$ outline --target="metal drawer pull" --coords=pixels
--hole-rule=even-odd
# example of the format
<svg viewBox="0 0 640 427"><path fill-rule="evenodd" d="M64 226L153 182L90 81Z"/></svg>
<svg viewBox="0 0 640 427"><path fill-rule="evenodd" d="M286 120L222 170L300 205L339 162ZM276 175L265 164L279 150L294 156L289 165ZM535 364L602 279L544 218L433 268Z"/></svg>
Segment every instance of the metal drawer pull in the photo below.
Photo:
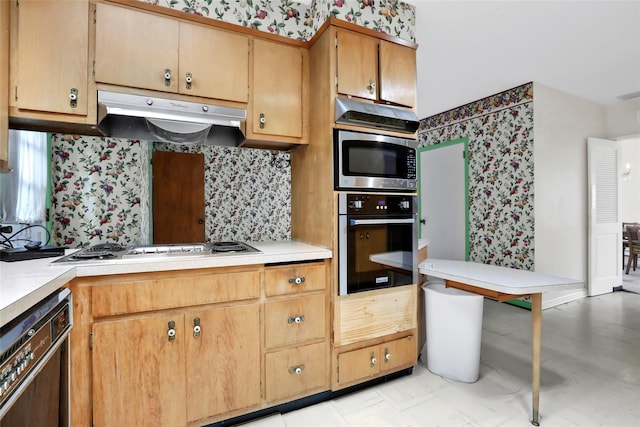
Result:
<svg viewBox="0 0 640 427"><path fill-rule="evenodd" d="M289 324L293 323L297 323L298 324L305 320L305 316L303 315L299 315L297 316L291 316L288 318L288 322Z"/></svg>
<svg viewBox="0 0 640 427"><path fill-rule="evenodd" d="M196 338L200 336L201 329L200 322L200 318L194 318L193 323L194 323L193 332L193 336Z"/></svg>
<svg viewBox="0 0 640 427"><path fill-rule="evenodd" d="M289 278L289 283L298 285L305 282L305 277L303 276L301 277Z"/></svg>
<svg viewBox="0 0 640 427"><path fill-rule="evenodd" d="M170 69L165 69L164 76L164 83L167 87L171 85L171 82L172 74Z"/></svg>
<svg viewBox="0 0 640 427"><path fill-rule="evenodd" d="M300 375L304 370L304 365L300 365L300 366L291 367L287 370L291 374L296 373L294 374Z"/></svg>
<svg viewBox="0 0 640 427"><path fill-rule="evenodd" d="M168 324L168 332L167 330L168 340L171 342L175 340L176 331L175 330L175 322L173 321L169 321Z"/></svg>
<svg viewBox="0 0 640 427"><path fill-rule="evenodd" d="M377 358L375 357L375 353L371 353L370 360L371 367L375 366L377 363Z"/></svg>
<svg viewBox="0 0 640 427"><path fill-rule="evenodd" d="M388 348L385 348L385 363L389 361L391 359L391 355L388 351Z"/></svg>

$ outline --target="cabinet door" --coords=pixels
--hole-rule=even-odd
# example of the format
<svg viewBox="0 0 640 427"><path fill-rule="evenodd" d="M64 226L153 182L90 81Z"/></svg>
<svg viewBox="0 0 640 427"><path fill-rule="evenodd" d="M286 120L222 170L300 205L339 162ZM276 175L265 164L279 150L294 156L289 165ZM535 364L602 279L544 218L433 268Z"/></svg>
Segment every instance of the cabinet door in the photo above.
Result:
<svg viewBox="0 0 640 427"><path fill-rule="evenodd" d="M253 44L252 101L252 133L263 135L274 135L301 138L302 134L303 111L302 106L303 62L303 49L259 39L255 39Z"/></svg>
<svg viewBox="0 0 640 427"><path fill-rule="evenodd" d="M247 36L194 24L180 23L179 65L180 75L176 76L179 81L179 92L185 94L233 101L248 102L249 41ZM190 75L192 83L187 82Z"/></svg>
<svg viewBox="0 0 640 427"><path fill-rule="evenodd" d="M185 333L186 339L187 417L189 422L242 408L250 407L259 403L261 399L260 384L261 380L259 304L250 304L190 313L185 315ZM197 323L200 327L199 335L193 328Z"/></svg>
<svg viewBox="0 0 640 427"><path fill-rule="evenodd" d="M97 2L96 10L95 82L170 92L178 92L178 62L179 22L174 19L158 16L147 13ZM170 78L164 78L167 72Z"/></svg>
<svg viewBox="0 0 640 427"><path fill-rule="evenodd" d="M410 107L414 107L416 102L416 51L408 47L381 40L379 49L380 75L380 101L392 103Z"/></svg>
<svg viewBox="0 0 640 427"><path fill-rule="evenodd" d="M18 10L18 44L16 76L16 106L22 109L80 115L87 115L88 35L88 25L89 13L87 0L56 2L58 1L20 0ZM75 97L75 101L69 97Z"/></svg>
<svg viewBox="0 0 640 427"><path fill-rule="evenodd" d="M0 4L0 172L9 170L8 159L8 95L9 51L9 41L10 3L3 0Z"/></svg>
<svg viewBox="0 0 640 427"><path fill-rule="evenodd" d="M392 371L402 367L405 367L415 365L417 356L416 340L414 336L409 336L404 338L386 343L380 345L379 353L381 358L381 371Z"/></svg>
<svg viewBox="0 0 640 427"><path fill-rule="evenodd" d="M181 334L183 330L183 315L160 316L103 322L94 324L93 329L93 425L97 427L104 426L174 426L185 425L186 415L184 400L186 393L184 347L185 336ZM176 334L169 340L170 322L174 322Z"/></svg>
<svg viewBox="0 0 640 427"><path fill-rule="evenodd" d="M373 38L349 32L341 31L337 31L337 90L339 94L355 96L361 98L373 100L377 100L378 68L378 40Z"/></svg>
<svg viewBox="0 0 640 427"><path fill-rule="evenodd" d="M379 346L372 346L339 354L338 357L337 375L339 384L344 385L357 380L364 380L377 375L380 371Z"/></svg>

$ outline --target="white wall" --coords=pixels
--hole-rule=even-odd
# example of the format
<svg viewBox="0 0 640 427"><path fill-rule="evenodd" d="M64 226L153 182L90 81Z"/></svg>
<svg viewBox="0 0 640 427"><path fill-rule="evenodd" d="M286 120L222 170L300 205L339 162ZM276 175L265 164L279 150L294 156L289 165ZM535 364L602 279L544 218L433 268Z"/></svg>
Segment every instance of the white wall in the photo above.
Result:
<svg viewBox="0 0 640 427"><path fill-rule="evenodd" d="M418 117L425 118L528 82L535 81L604 104L617 101L616 97L637 91L640 72L640 1L595 0L591 1L560 0L546 1L525 1L483 0L479 1L445 0L416 0L416 40L418 44Z"/></svg>
<svg viewBox="0 0 640 427"><path fill-rule="evenodd" d="M634 99L607 105L607 113L606 124L607 136L611 139L627 136L640 136L640 97Z"/></svg>
<svg viewBox="0 0 640 427"><path fill-rule="evenodd" d="M534 83L534 161L535 253L535 270L538 272L587 280L588 219L587 204L587 138L605 136L606 110L604 106L570 94L553 89L538 83ZM570 293L545 294L544 301L557 300Z"/></svg>

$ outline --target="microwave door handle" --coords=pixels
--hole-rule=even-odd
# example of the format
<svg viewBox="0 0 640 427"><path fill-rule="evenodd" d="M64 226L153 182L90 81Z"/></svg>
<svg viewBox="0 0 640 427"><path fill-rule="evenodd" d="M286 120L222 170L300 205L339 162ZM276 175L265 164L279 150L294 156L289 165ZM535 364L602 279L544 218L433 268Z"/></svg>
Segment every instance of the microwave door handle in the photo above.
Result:
<svg viewBox="0 0 640 427"><path fill-rule="evenodd" d="M375 225L398 224L413 224L415 220L412 218L405 219L367 219L357 220L353 219L349 220L349 226L366 225Z"/></svg>

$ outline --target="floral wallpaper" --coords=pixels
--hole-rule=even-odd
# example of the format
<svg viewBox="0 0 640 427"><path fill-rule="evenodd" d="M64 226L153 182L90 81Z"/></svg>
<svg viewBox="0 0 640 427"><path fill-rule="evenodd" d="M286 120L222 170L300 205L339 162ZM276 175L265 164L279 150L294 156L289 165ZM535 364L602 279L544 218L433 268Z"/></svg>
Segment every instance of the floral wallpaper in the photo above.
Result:
<svg viewBox="0 0 640 427"><path fill-rule="evenodd" d="M291 237L290 204L291 195L290 154L285 152L243 148L217 147L202 145L180 145L160 143L154 143L154 150L203 153L205 157L205 230L207 241L233 240L242 241L289 240Z"/></svg>
<svg viewBox="0 0 640 427"><path fill-rule="evenodd" d="M316 32L330 16L413 42L415 42L415 6L396 0L313 0L309 6L288 0L275 1L269 0L139 0L146 2L231 23L304 41L310 40Z"/></svg>
<svg viewBox="0 0 640 427"><path fill-rule="evenodd" d="M232 240L248 241L283 240L290 239L290 166L288 153L254 149L204 146L180 146L123 139L53 134L52 139L52 215L54 244L72 247L84 247L100 243L141 244L150 243L150 197L149 144L153 144L153 149L168 151L201 152L205 155L205 226L207 241Z"/></svg>
<svg viewBox="0 0 640 427"><path fill-rule="evenodd" d="M533 189L534 175L533 152L533 89L532 82L422 120L419 135L419 146L429 146L464 137L469 138L469 240L470 260L485 263L529 270L534 267L534 196Z"/></svg>

